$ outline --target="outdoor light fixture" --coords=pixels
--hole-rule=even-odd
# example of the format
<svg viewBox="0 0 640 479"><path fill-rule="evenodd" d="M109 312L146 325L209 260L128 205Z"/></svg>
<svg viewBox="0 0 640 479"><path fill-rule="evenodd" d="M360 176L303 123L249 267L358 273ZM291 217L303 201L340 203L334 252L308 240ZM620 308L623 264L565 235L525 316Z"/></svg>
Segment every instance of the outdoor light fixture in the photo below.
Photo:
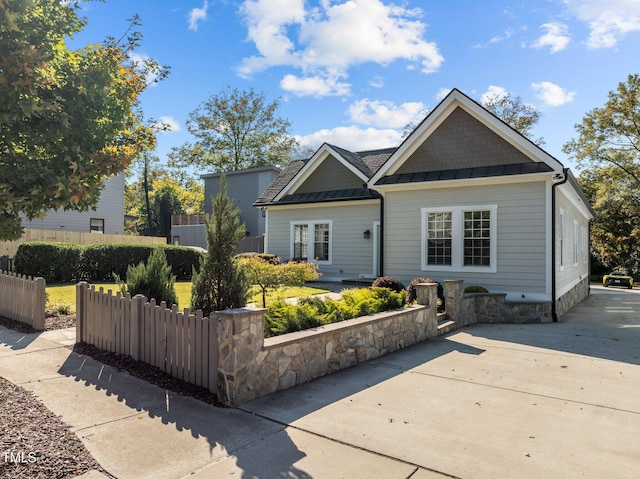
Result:
<svg viewBox="0 0 640 479"><path fill-rule="evenodd" d="M371 233L370 230L367 230L363 232L364 239L369 239L371 237Z"/></svg>

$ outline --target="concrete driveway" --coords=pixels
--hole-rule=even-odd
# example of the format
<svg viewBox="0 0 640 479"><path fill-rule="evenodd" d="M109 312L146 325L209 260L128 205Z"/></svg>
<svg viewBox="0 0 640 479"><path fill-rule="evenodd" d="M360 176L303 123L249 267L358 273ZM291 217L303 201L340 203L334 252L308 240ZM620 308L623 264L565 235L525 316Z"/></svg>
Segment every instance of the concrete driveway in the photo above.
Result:
<svg viewBox="0 0 640 479"><path fill-rule="evenodd" d="M91 471L86 478L113 477L120 479L168 478L309 479L362 478L406 479L559 478L637 478L640 473L640 290L618 290L595 287L590 297L562 318L562 322L540 325L477 325L260 400L237 409L217 408L162 389L67 349L76 336L73 329L26 335L0 326L0 375L32 392L55 414L69 425L108 474Z"/></svg>
<svg viewBox="0 0 640 479"><path fill-rule="evenodd" d="M396 474L378 476L420 479L441 477L476 478L635 478L640 474L640 291L595 287L589 297L556 323L540 325L476 325L334 375L245 405L241 409L287 426L284 430L294 444L298 435L307 434L344 446L339 455L325 459L334 466L335 476L307 470L305 475L278 475L273 477L349 477L340 468L341 461L348 462L348 451L369 452L371 457L396 459ZM309 450L298 458L321 453Z"/></svg>

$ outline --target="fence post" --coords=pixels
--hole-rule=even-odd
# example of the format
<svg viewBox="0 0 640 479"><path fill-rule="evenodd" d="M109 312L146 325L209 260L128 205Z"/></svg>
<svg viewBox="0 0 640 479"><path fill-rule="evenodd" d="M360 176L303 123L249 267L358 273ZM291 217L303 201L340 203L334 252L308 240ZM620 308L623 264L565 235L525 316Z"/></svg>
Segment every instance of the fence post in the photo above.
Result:
<svg viewBox="0 0 640 479"><path fill-rule="evenodd" d="M34 301L32 318L33 322L33 328L39 331L44 331L45 327L46 292L46 282L44 278L39 277L34 279L35 293L35 299Z"/></svg>
<svg viewBox="0 0 640 479"><path fill-rule="evenodd" d="M76 284L76 343L80 343L85 342L86 332L86 322L87 318L86 303L87 303L86 294L89 284L83 281Z"/></svg>
<svg viewBox="0 0 640 479"><path fill-rule="evenodd" d="M140 360L141 340L141 328L143 323L144 305L146 302L146 296L139 294L132 299L132 302L130 332L130 356L135 360Z"/></svg>

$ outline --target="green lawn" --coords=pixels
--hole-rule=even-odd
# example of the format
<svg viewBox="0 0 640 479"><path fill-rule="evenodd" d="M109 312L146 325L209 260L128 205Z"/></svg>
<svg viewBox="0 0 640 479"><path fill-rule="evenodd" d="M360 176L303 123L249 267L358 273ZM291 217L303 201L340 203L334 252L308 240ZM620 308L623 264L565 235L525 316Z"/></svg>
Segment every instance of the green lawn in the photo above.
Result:
<svg viewBox="0 0 640 479"><path fill-rule="evenodd" d="M76 285L63 284L47 286L45 291L48 295L48 305L71 305L71 310L75 312L76 296ZM284 287L271 292L267 297L267 306L276 300L294 297L300 297L329 292L328 290L308 287ZM191 300L191 282L176 282L175 288L178 299L179 308L189 307ZM254 286L252 289L248 302L255 302L258 306L262 306L262 300L259 288ZM101 283L95 285L96 289L103 287L105 292L111 289L114 295L118 290L116 283Z"/></svg>

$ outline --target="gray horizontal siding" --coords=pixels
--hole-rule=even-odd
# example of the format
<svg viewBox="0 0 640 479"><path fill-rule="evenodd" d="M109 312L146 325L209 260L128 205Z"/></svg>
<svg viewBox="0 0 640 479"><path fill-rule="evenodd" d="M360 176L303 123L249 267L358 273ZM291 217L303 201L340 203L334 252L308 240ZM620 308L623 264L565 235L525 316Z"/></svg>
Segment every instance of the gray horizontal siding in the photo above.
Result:
<svg viewBox="0 0 640 479"><path fill-rule="evenodd" d="M482 285L492 291L501 291L513 294L546 294L546 189L544 180L528 183L506 184L490 186L480 186L398 192L387 192L385 204L385 274L393 276L405 283L416 277L425 276L440 281L447 279L462 279L468 284ZM431 272L421 270L421 208L485 205L498 205L497 228L497 273L463 271Z"/></svg>
<svg viewBox="0 0 640 479"><path fill-rule="evenodd" d="M580 256L578 259L578 264L574 265L573 261L574 239L574 232L573 225L575 219L578 223L578 245L580 245L581 226L588 229L588 219L578 210L564 193L562 188L570 188L568 185L558 188L556 199L556 229L558 233L556 240L556 289L559 297L576 285L587 275L589 270L588 259L586 263ZM564 210L564 267L560 268L560 220L561 222L560 210Z"/></svg>
<svg viewBox="0 0 640 479"><path fill-rule="evenodd" d="M373 223L379 219L379 204L374 202L366 204L359 202L335 202L321 207L295 208L269 208L268 217L267 252L277 255L283 260L290 259L290 221L299 221L332 220L332 238L331 265L321 265L320 270L325 278L352 278L373 273ZM372 232L370 239L365 239L363 233L366 229Z"/></svg>
<svg viewBox="0 0 640 479"><path fill-rule="evenodd" d="M104 220L104 234L124 234L124 192L125 178L123 173L106 180L95 211L91 210L85 212L57 210L50 210L43 219L29 221L23 219L23 227L36 229L57 230L63 229L69 231L90 232L90 222L92 218Z"/></svg>

